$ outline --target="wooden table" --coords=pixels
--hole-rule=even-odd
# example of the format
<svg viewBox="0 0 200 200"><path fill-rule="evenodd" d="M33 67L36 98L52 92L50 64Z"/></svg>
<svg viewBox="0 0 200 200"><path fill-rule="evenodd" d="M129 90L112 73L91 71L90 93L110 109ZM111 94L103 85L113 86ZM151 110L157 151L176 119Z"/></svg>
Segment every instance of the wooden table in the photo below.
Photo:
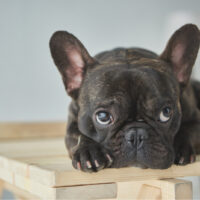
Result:
<svg viewBox="0 0 200 200"><path fill-rule="evenodd" d="M71 161L68 157L64 144L65 123L30 123L26 124L20 123L0 123L0 170L1 188L5 188L11 190L20 199L158 199L192 199L192 186L191 182L173 178L188 176L200 176L200 162L198 161L192 164L183 167L179 166L173 166L166 170L158 170L134 168L110 169L106 169L99 172L90 174L81 172L73 169Z"/></svg>

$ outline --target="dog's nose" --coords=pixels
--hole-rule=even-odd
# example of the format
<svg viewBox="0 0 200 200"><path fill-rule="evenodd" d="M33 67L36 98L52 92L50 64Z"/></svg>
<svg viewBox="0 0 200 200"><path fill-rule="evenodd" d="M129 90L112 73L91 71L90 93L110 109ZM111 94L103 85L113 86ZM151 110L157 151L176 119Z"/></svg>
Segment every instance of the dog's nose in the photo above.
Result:
<svg viewBox="0 0 200 200"><path fill-rule="evenodd" d="M133 129L128 130L128 131L125 136L126 141L132 144L135 144L136 143L136 139L137 131L136 130L132 128Z"/></svg>
<svg viewBox="0 0 200 200"><path fill-rule="evenodd" d="M132 145L137 146L137 149L142 147L144 140L147 140L149 138L148 135L147 131L145 129L141 128L134 128L130 129L126 134L125 137L126 141Z"/></svg>
<svg viewBox="0 0 200 200"><path fill-rule="evenodd" d="M146 130L142 128L138 128L137 131L137 148L140 149L138 148L142 147L144 140L147 140L149 138L148 134Z"/></svg>

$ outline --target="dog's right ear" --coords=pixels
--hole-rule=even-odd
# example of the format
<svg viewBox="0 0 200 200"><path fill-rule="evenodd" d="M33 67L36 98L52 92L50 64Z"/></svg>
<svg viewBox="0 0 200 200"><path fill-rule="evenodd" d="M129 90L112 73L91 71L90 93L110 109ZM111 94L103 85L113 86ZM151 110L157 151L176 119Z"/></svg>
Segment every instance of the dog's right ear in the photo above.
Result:
<svg viewBox="0 0 200 200"><path fill-rule="evenodd" d="M52 36L50 40L50 46L51 54L53 58L54 62L62 76L63 81L67 92L72 98L76 99L78 96L79 92L87 67L95 64L96 62L89 54L83 45L76 37L69 33L65 31L56 31Z"/></svg>
<svg viewBox="0 0 200 200"><path fill-rule="evenodd" d="M186 87L189 81L193 66L195 62L198 53L200 42L200 34L199 30L197 26L192 24L186 24L179 29L173 34L168 43L164 51L160 57L162 59L169 63L172 67L174 74L178 81L180 85L182 90Z"/></svg>

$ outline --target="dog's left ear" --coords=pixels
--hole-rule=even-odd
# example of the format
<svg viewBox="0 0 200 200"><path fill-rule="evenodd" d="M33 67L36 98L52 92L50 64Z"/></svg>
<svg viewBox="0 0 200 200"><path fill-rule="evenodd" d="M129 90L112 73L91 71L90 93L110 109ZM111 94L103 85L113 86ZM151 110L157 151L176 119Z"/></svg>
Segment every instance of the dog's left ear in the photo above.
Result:
<svg viewBox="0 0 200 200"><path fill-rule="evenodd" d="M197 26L196 26L192 24L186 24L179 29L173 34L168 43L163 53L161 54L160 58L164 60L169 63L172 67L174 69L172 69L177 79L180 84L181 88L184 88L187 84L190 78L191 72L192 72L192 68L195 62L198 53L200 41L200 32Z"/></svg>
<svg viewBox="0 0 200 200"><path fill-rule="evenodd" d="M86 49L83 45L75 36L71 34L66 31L56 31L52 36L50 40L50 46L51 54L56 65L58 69L62 76L63 82L67 92L72 98L77 99L77 98L79 94L79 90L81 86L84 79L84 77L88 68L96 63L96 61L91 57Z"/></svg>

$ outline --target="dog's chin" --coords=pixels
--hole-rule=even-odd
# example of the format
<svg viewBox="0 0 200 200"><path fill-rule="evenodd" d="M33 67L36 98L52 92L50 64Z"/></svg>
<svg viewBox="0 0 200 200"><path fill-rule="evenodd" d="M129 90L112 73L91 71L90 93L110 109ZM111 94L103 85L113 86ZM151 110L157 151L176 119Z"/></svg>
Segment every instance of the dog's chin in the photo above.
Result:
<svg viewBox="0 0 200 200"><path fill-rule="evenodd" d="M140 165L147 167L145 168L158 169L166 169L170 167L173 163L174 160L173 157L169 158L169 157L165 158L162 158L158 159L160 158L156 159L155 158L153 159L150 158L146 159L145 158L143 159L144 158L140 159L142 160L138 159L138 163L142 164Z"/></svg>
<svg viewBox="0 0 200 200"><path fill-rule="evenodd" d="M166 169L170 167L173 163L173 160L175 159L165 159L167 160L161 159L149 159L151 158L148 159L136 160L133 162L123 160L123 162L118 161L114 163L113 163L112 167L114 168L131 167L138 167L142 169L148 169L146 168L157 169Z"/></svg>
<svg viewBox="0 0 200 200"><path fill-rule="evenodd" d="M148 168L155 169L166 169L170 167L174 162L174 153L171 151L161 152L163 153L158 152L154 153L147 149L148 150L144 149L137 152L122 153L121 156L116 156L114 160L115 160L112 167L118 168L125 167L138 167L144 169Z"/></svg>

